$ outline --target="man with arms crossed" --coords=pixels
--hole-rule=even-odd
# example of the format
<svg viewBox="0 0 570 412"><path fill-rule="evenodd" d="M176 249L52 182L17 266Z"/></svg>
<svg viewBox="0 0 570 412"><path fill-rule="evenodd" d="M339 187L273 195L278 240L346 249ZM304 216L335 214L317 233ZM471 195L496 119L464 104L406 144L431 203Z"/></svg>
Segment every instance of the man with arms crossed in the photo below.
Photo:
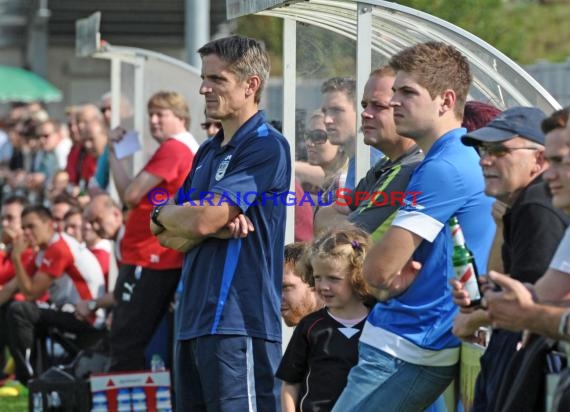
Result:
<svg viewBox="0 0 570 412"><path fill-rule="evenodd" d="M462 145L460 138L466 131L460 127L471 76L467 59L451 46L434 41L406 48L392 58L388 64L397 72L391 100L397 133L414 139L426 156L413 173L407 191L422 193L416 196L417 203L408 195L405 200L406 204L398 213L391 226L379 242L374 245L365 261L364 274L381 302L372 309L360 339L359 363L351 370L346 388L334 407L334 411L376 411L380 407L386 411L417 411L428 408L456 376L460 342L451 333L452 321L457 309L452 302L449 282L455 275L451 260L453 247L448 222L451 217L457 216L478 266L485 267L495 229L491 216L491 199L483 195L484 184L475 151Z"/></svg>
<svg viewBox="0 0 570 412"><path fill-rule="evenodd" d="M206 115L221 121L223 128L200 147L178 203L153 209L151 228L163 245L186 251L182 279L184 287L180 303L176 345L177 365L175 372L177 409L187 411L277 411L280 405L279 388L274 377L281 355L280 297L283 265L285 206L279 199L289 189L291 174L289 147L284 137L268 124L263 113L258 110L261 93L269 74L269 58L257 40L236 36L232 36L208 43L198 50L202 58L202 82L200 90L206 101ZM201 190L213 193L212 203L199 201ZM253 191L258 197L250 196L246 203L237 197ZM238 223L234 231L226 229L237 217Z"/></svg>

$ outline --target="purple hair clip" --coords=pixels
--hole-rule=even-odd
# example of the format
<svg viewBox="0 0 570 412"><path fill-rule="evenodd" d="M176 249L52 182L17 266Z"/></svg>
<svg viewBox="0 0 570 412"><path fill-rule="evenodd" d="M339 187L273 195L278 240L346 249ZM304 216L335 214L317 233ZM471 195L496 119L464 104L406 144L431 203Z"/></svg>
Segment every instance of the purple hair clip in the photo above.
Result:
<svg viewBox="0 0 570 412"><path fill-rule="evenodd" d="M356 250L361 250L361 244L356 240L352 240L351 243L352 248Z"/></svg>

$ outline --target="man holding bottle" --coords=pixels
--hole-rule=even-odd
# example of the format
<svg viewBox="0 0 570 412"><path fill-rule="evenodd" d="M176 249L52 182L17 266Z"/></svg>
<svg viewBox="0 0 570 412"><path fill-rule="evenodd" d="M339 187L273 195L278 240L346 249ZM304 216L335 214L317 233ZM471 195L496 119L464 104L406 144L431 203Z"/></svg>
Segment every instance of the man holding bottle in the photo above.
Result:
<svg viewBox="0 0 570 412"><path fill-rule="evenodd" d="M460 342L451 334L452 319L457 309L451 301L451 289L447 282L454 277L451 238L448 220L457 215L467 242L474 253L477 264L485 268L494 230L491 215L491 200L484 195L483 179L478 168L476 152L461 145L460 138L466 131L461 124L466 99L471 80L467 59L452 47L443 43L429 42L410 47L393 56L389 64L396 72L391 102L397 134L413 139L426 155L414 172L406 191L422 193L414 200L409 196L382 238L371 248L364 265L364 275L381 302L372 309L360 338L359 362L350 372L347 385L333 411L423 410L433 403L456 376Z"/></svg>
<svg viewBox="0 0 570 412"><path fill-rule="evenodd" d="M505 111L487 125L464 136L461 141L466 145L475 147L481 157L479 162L484 176L486 194L495 198L497 204L502 202L507 206L504 214L496 218L497 228L494 245L500 252L502 262L496 267L492 264L487 268L510 274L516 280L534 284L546 270L568 223L568 216L553 207L550 193L541 175L549 166L544 155L545 138L541 125L546 116L540 109L529 107L514 107ZM515 353L521 337L520 333L494 329L488 346L481 360L481 370L476 383L473 411L494 410L500 382L511 358ZM464 310L455 318L453 331L456 336L468 340L473 336L479 327L489 325L488 315L483 309L476 309L469 313ZM464 287L456 282L452 285L457 292Z"/></svg>

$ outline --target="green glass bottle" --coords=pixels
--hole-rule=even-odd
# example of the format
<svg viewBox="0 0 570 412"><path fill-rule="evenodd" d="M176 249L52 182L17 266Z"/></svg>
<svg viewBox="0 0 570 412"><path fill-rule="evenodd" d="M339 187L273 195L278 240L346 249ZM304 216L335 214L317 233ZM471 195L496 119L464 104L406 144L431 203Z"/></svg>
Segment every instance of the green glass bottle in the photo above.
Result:
<svg viewBox="0 0 570 412"><path fill-rule="evenodd" d="M469 298L471 302L470 306L475 306L479 304L482 296L479 288L478 275L473 253L468 249L460 226L457 217L452 217L449 221L454 247L453 248L452 263L455 271L456 277L463 285L464 289L468 292Z"/></svg>

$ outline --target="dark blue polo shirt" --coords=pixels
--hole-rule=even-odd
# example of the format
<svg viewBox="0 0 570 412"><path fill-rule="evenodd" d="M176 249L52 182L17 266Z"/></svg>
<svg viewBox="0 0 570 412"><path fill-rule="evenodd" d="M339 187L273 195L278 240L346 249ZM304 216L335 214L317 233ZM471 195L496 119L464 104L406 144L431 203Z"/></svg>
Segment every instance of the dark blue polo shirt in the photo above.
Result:
<svg viewBox="0 0 570 412"><path fill-rule="evenodd" d="M189 339L212 334L224 334L245 335L275 341L281 341L281 325L280 310L286 212L286 207L280 196L289 190L291 173L290 150L286 139L266 122L264 113L260 111L246 122L236 133L228 144L222 148L223 131L202 145L196 155L192 169L184 185L185 195L179 195L179 201L192 200L197 204L207 196L203 192L218 193L227 202L234 202L253 223L255 230L245 238L224 240L209 238L186 253L182 272L184 287L179 309L178 340Z"/></svg>

